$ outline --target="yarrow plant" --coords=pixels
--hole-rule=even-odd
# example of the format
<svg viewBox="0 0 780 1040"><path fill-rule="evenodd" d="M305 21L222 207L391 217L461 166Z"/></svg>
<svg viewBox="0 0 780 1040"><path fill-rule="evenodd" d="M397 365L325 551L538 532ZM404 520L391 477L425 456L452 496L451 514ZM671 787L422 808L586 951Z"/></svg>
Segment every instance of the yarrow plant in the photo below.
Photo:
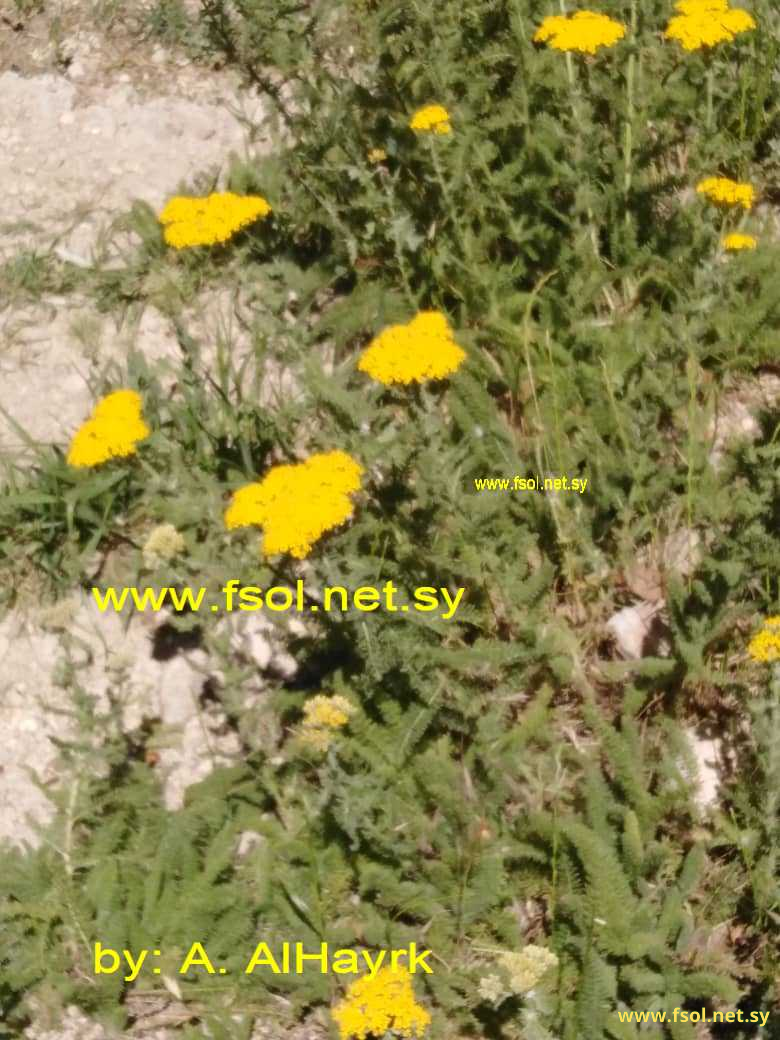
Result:
<svg viewBox="0 0 780 1040"><path fill-rule="evenodd" d="M344 999L332 1010L332 1015L339 1028L341 1040L366 1040L369 1036L381 1040L389 1034L404 1037L422 1037L430 1021L430 1014L416 1002L410 975L405 969L383 968L374 977L366 976L351 984Z"/></svg>
<svg viewBox="0 0 780 1040"><path fill-rule="evenodd" d="M755 193L752 185L744 182L737 182L728 178L720 177L710 177L704 179L697 184L696 189L697 193L705 195L712 202L728 206L742 205L747 211L753 207Z"/></svg>
<svg viewBox="0 0 780 1040"><path fill-rule="evenodd" d="M445 378L457 371L466 359L465 351L455 343L451 329L445 316L437 311L426 311L420 313L407 324L389 326L373 339L358 361L358 369L385 385L418 383L428 380Z"/></svg>
<svg viewBox="0 0 780 1040"><path fill-rule="evenodd" d="M762 629L752 639L748 645L748 653L754 661L765 663L780 661L780 615L767 617L764 621Z"/></svg>
<svg viewBox="0 0 780 1040"><path fill-rule="evenodd" d="M142 547L142 556L145 564L150 567L157 567L160 563L169 561L178 555L184 552L186 545L184 538L174 525L168 523L164 523L153 528Z"/></svg>
<svg viewBox="0 0 780 1040"><path fill-rule="evenodd" d="M723 242L723 247L728 251L754 250L757 245L757 238L748 234L734 232L724 237Z"/></svg>
<svg viewBox="0 0 780 1040"><path fill-rule="evenodd" d="M222 243L234 236L237 232L269 214L272 208L262 196L242 196L229 192L211 194L206 197L193 197L177 196L169 200L159 215L159 219L164 228L165 242L177 249Z"/></svg>
<svg viewBox="0 0 780 1040"><path fill-rule="evenodd" d="M490 1003L496 1004L505 996L505 986L499 976L490 974L481 978L478 987L478 993L481 998Z"/></svg>
<svg viewBox="0 0 780 1040"><path fill-rule="evenodd" d="M438 104L431 104L418 109L410 119L409 127L414 130L442 135L451 133L450 116L446 108Z"/></svg>
<svg viewBox="0 0 780 1040"><path fill-rule="evenodd" d="M231 577L267 585L296 571L323 583L467 588L468 604L459 615L312 611L301 631L280 634L296 675L212 624L211 611L170 621L198 627L214 660L208 692L236 750L170 814L150 752L166 734L145 725L129 737L115 710L116 744L77 738L90 755L78 785L63 786L56 832L17 871L0 865L0 1018L22 1036L30 997L77 999L129 1026L135 1016L133 984L90 972L90 941L108 937L116 948L174 947L204 934L227 971L223 979L178 976L184 1003L212 1035L236 1033L231 1011L285 1007L286 1027L325 1003L343 1040L435 1036L597 1040L617 1035L616 1004L645 1009L770 1001L777 976L777 840L780 722L770 727L756 680L771 674L774 719L779 720L780 625L770 617L729 679L723 739L734 717L735 794L749 783L764 823L728 795L725 819L697 811L687 773L685 721L718 695L711 668L728 650L728 619L748 609L773 614L777 443L767 422L721 473L706 463L708 411L724 374L758 372L771 355L778 301L769 252L724 259L728 231L752 224L753 187L713 176L699 193L736 211L674 205L678 171L756 171L756 184L772 183L775 133L770 51L738 64L738 46L691 58L649 26L657 14L635 0L607 6L619 21L591 12L545 19L559 5L484 1L360 5L353 59L332 23L358 3L302 5L308 31L285 41L274 1L212 3L208 21L260 76L287 50L277 132L291 131L272 154L235 162L227 186L284 200L279 252L247 247L181 257L173 249L225 240L265 210L259 196L236 194L184 200L146 216L140 261L98 280L102 291L178 304L211 278L235 285L234 312L253 349L232 351L226 322L213 362L193 337L170 392L142 357L118 385L142 386L154 444L141 461L82 478L57 460L0 497L0 553L39 558L59 583L83 580L96 546L109 550L111 580L132 581L136 557L110 552L114 538L141 545L148 566L173 559L168 585L195 575L212 590ZM336 997L320 972L246 975L245 952L256 928L257 907L267 936L294 933L306 943L400 947L425 935L442 969L420 981L401 975L364 978ZM661 582L670 656L615 663L604 623L626 591L655 602ZM477 483L515 486L528 468L551 475L593 474L583 495L471 494ZM693 940L729 921L741 945L715 944L702 965ZM700 552L666 552L680 522L701 533ZM338 49L306 56L322 9ZM258 393L278 367L289 371L301 393ZM698 118L702 70L724 86L707 94L708 130ZM516 944L519 899L523 927L556 949ZM680 554L690 558L690 581L663 580ZM646 549L659 557L638 579L627 564ZM109 664L118 686L128 661ZM340 363L322 372L333 343ZM706 839L690 843L690 820Z"/></svg>
<svg viewBox="0 0 780 1040"><path fill-rule="evenodd" d="M479 996L492 1003L498 1004L509 996L529 994L551 970L558 966L558 957L549 949L533 944L529 944L519 951L493 951L496 955L496 961L502 972L504 979L495 974L487 975L481 979L478 988Z"/></svg>
<svg viewBox="0 0 780 1040"><path fill-rule="evenodd" d="M689 52L713 47L720 43L733 41L737 35L756 27L756 22L748 12L740 8L731 8L727 0L680 0L674 7L679 13L671 19L664 33L665 38L678 41L685 50Z"/></svg>
<svg viewBox="0 0 780 1040"><path fill-rule="evenodd" d="M353 509L350 495L360 489L363 469L353 458L341 451L314 454L302 463L276 466L259 482L247 485L236 491L224 517L228 529L252 525L261 526L264 530L263 553L266 557L286 552L299 559L308 555L314 543L326 532L339 526L352 516Z"/></svg>
<svg viewBox="0 0 780 1040"><path fill-rule="evenodd" d="M94 467L112 459L130 456L136 452L138 443L148 437L151 431L142 417L142 403L139 393L129 389L123 389L114 392L103 398L95 407L89 419L78 429L71 442L67 456L67 462L74 467Z"/></svg>
<svg viewBox="0 0 780 1040"><path fill-rule="evenodd" d="M626 35L626 27L622 23L603 14L585 10L569 15L552 15L544 19L533 37L534 42L547 44L556 50L594 55L598 49L612 47Z"/></svg>
<svg viewBox="0 0 780 1040"><path fill-rule="evenodd" d="M307 701L303 709L304 719L299 732L300 740L319 751L327 751L333 740L336 732L346 726L355 711L355 707L345 698L339 695L317 695Z"/></svg>
<svg viewBox="0 0 780 1040"><path fill-rule="evenodd" d="M558 965L558 958L553 952L544 947L530 944L519 951L507 951L499 955L498 960L508 975L510 988L514 992L520 994L525 993L533 989L547 973Z"/></svg>

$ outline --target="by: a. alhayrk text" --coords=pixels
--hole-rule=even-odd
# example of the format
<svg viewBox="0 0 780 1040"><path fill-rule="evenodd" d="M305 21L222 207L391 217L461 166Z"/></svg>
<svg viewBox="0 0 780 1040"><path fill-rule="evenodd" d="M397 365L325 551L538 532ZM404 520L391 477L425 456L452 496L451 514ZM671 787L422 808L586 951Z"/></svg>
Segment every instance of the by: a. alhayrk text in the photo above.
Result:
<svg viewBox="0 0 780 1040"><path fill-rule="evenodd" d="M356 974L367 971L371 978L383 967L390 967L393 971L402 968L413 974L419 970L428 974L434 973L427 961L433 952L429 949L418 952L416 943L412 942L400 949L383 949L373 952L363 949L338 949L331 951L329 942L321 942L319 952L307 951L304 942L283 942L277 950L280 956L276 956L267 942L260 942L255 947L242 970L243 974L265 971L275 974L301 974L308 970L341 975ZM142 949L135 953L126 949L119 951L96 942L94 946L94 975L113 974L121 971L126 982L134 981L143 970L152 974L162 974L158 959L163 955L161 949ZM211 975L227 975L227 969L212 961L202 943L195 941L177 969L179 975L197 969Z"/></svg>

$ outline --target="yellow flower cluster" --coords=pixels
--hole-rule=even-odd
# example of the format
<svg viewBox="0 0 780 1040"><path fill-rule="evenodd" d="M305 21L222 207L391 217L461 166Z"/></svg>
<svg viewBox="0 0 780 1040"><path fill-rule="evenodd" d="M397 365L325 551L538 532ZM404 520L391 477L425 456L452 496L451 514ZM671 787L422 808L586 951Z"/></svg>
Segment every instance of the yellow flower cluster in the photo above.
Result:
<svg viewBox="0 0 780 1040"><path fill-rule="evenodd" d="M451 133L450 117L448 112L443 106L436 104L431 104L418 109L413 115L409 123L410 128L414 130L439 134L447 134Z"/></svg>
<svg viewBox="0 0 780 1040"><path fill-rule="evenodd" d="M701 181L696 187L697 192L706 196L713 202L725 205L741 205L747 210L751 209L754 201L754 188L748 183L736 182L728 178L718 177L709 177Z"/></svg>
<svg viewBox="0 0 780 1040"><path fill-rule="evenodd" d="M114 392L101 399L95 407L89 419L81 425L72 439L66 461L75 467L93 467L113 458L130 456L136 452L137 443L149 436L151 431L143 420L141 398L135 391L124 389Z"/></svg>
<svg viewBox="0 0 780 1040"><path fill-rule="evenodd" d="M260 482L247 485L236 491L224 517L228 529L251 525L263 526L264 531L263 551L266 556L287 552L300 559L308 555L314 543L326 532L340 525L352 515L353 509L350 494L359 490L362 467L350 456L340 451L312 455L302 463L276 466Z"/></svg>
<svg viewBox="0 0 780 1040"><path fill-rule="evenodd" d="M432 379L441 379L457 371L467 355L454 341L446 316L437 311L426 311L420 313L407 324L390 326L382 331L369 345L360 357L357 368L385 385L406 384Z"/></svg>
<svg viewBox="0 0 780 1040"><path fill-rule="evenodd" d="M598 48L610 47L626 35L626 28L622 23L602 14L584 10L571 15L554 15L545 17L533 38L534 42L547 43L554 49L562 51L573 51L593 55Z"/></svg>
<svg viewBox="0 0 780 1040"><path fill-rule="evenodd" d="M727 0L680 0L674 7L679 13L671 19L664 33L665 38L677 40L686 51L693 51L731 41L739 34L756 27L755 21L749 13L740 8L731 8Z"/></svg>
<svg viewBox="0 0 780 1040"><path fill-rule="evenodd" d="M380 148L374 148L368 151L368 160L372 163L378 163L387 159L387 154L385 150Z"/></svg>
<svg viewBox="0 0 780 1040"><path fill-rule="evenodd" d="M752 235L734 232L724 237L723 242L724 248L728 251L752 250L756 248L757 244L757 239Z"/></svg>
<svg viewBox="0 0 780 1040"><path fill-rule="evenodd" d="M748 644L748 653L756 661L766 663L780 661L780 615L766 617L761 630Z"/></svg>
<svg viewBox="0 0 780 1040"><path fill-rule="evenodd" d="M374 977L364 976L349 987L345 999L334 1008L332 1014L339 1028L341 1040L363 1040L370 1036L382 1038L390 1029L404 1037L421 1037L431 1020L430 1015L423 1007L416 1003L410 975L405 969L383 968Z"/></svg>
<svg viewBox="0 0 780 1040"><path fill-rule="evenodd" d="M186 544L183 537L172 524L166 523L154 527L147 538L142 548L142 556L145 564L150 567L154 567L184 552Z"/></svg>
<svg viewBox="0 0 780 1040"><path fill-rule="evenodd" d="M518 952L507 951L499 956L498 961L508 974L510 988L514 993L521 994L530 991L540 982L544 975L558 964L558 958L553 952L543 947L530 944Z"/></svg>
<svg viewBox="0 0 780 1040"><path fill-rule="evenodd" d="M328 696L318 695L309 700L304 707L304 720L300 732L300 738L306 743L320 751L326 751L333 740L334 732L346 726L355 709L347 699L339 695Z"/></svg>
<svg viewBox="0 0 780 1040"><path fill-rule="evenodd" d="M170 199L160 214L159 219L164 228L165 242L177 249L226 242L238 231L270 213L271 207L262 196L240 196L229 192L212 194L206 197L193 197L177 196Z"/></svg>

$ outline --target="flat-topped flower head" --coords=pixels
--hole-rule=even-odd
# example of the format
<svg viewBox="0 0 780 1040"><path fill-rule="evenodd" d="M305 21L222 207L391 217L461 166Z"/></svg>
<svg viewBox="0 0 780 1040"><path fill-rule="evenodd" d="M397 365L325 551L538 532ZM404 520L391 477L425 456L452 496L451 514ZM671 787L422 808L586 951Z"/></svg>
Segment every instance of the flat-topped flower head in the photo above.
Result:
<svg viewBox="0 0 780 1040"><path fill-rule="evenodd" d="M444 106L436 104L431 104L418 109L411 118L409 124L410 128L417 131L435 133L440 135L451 133L450 115Z"/></svg>
<svg viewBox="0 0 780 1040"><path fill-rule="evenodd" d="M480 979L478 987L478 993L481 998L491 1003L496 1003L505 995L505 986L501 979L495 975L489 975Z"/></svg>
<svg viewBox="0 0 780 1040"><path fill-rule="evenodd" d="M696 189L697 193L702 194L715 203L728 206L741 205L747 210L751 209L754 201L755 194L753 186L748 183L734 181L728 178L718 177L710 177L704 179L697 184Z"/></svg>
<svg viewBox="0 0 780 1040"><path fill-rule="evenodd" d="M411 977L405 968L385 967L372 976L365 976L351 984L344 999L332 1010L332 1016L338 1026L341 1040L365 1040L369 1037L380 1038L391 1032L402 1037L422 1037L431 1019L430 1014L415 1001Z"/></svg>
<svg viewBox="0 0 780 1040"><path fill-rule="evenodd" d="M300 560L308 555L314 543L326 532L339 526L351 517L353 508L350 495L359 490L363 469L353 458L341 451L314 454L302 463L276 466L259 482L246 485L236 491L224 517L228 529L256 525L263 527L263 553L266 557L282 553L289 553Z"/></svg>
<svg viewBox="0 0 780 1040"><path fill-rule="evenodd" d="M762 629L750 642L748 646L748 653L756 662L767 663L780 661L780 615L768 617L764 620Z"/></svg>
<svg viewBox="0 0 780 1040"><path fill-rule="evenodd" d="M303 742L318 751L327 751L339 730L346 726L356 707L345 698L339 695L328 696L320 694L309 699L304 706L304 719L299 736Z"/></svg>
<svg viewBox="0 0 780 1040"><path fill-rule="evenodd" d="M458 370L466 357L465 352L455 342L446 317L438 311L426 311L420 313L407 324L389 326L376 336L362 354L358 363L358 369L385 385L419 383L427 380L444 378Z"/></svg>
<svg viewBox="0 0 780 1040"><path fill-rule="evenodd" d="M728 251L754 250L757 245L757 240L754 236L747 234L734 232L724 237L723 242L723 247Z"/></svg>
<svg viewBox="0 0 780 1040"><path fill-rule="evenodd" d="M164 228L164 238L167 243L177 249L203 245L211 245L227 241L240 230L271 213L271 207L262 196L242 196L229 192L212 194L206 197L193 197L177 196L170 199L160 214L159 219Z"/></svg>
<svg viewBox="0 0 780 1040"><path fill-rule="evenodd" d="M508 976L510 989L518 995L532 990L551 969L557 966L558 958L553 952L544 947L530 944L519 951L507 951L501 954L498 959Z"/></svg>
<svg viewBox="0 0 780 1040"><path fill-rule="evenodd" d="M689 52L713 47L721 43L733 41L737 35L756 27L756 22L748 12L740 8L732 8L726 0L679 0L675 7L679 13L671 18L664 34L665 38L678 41L684 49Z"/></svg>
<svg viewBox="0 0 780 1040"><path fill-rule="evenodd" d="M81 425L72 439L66 460L72 466L82 468L97 466L111 459L130 456L136 452L138 442L147 438L151 431L143 420L140 394L132 390L124 389L112 393L101 399L92 411L90 418Z"/></svg>
<svg viewBox="0 0 780 1040"><path fill-rule="evenodd" d="M320 694L309 699L304 706L304 725L322 727L328 727L338 729L346 725L355 708L347 699L339 695L328 696Z"/></svg>
<svg viewBox="0 0 780 1040"><path fill-rule="evenodd" d="M594 55L598 49L611 47L626 35L626 27L620 22L600 13L585 10L569 15L554 15L544 18L533 38L534 42L547 43L551 48L562 51L570 51Z"/></svg>
<svg viewBox="0 0 780 1040"><path fill-rule="evenodd" d="M153 568L172 559L186 550L186 544L184 538L174 525L165 523L154 527L148 536L142 548L142 555L144 563L148 566Z"/></svg>

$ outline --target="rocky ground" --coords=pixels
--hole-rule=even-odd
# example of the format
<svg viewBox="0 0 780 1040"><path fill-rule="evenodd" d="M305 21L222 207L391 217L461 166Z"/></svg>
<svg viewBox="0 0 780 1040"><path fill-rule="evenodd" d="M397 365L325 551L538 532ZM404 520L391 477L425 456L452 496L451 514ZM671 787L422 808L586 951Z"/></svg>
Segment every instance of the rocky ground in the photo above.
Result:
<svg viewBox="0 0 780 1040"><path fill-rule="evenodd" d="M208 170L218 175L228 156L268 146L253 130L262 119L262 103L225 71L196 68L189 60L138 34L147 9L124 7L122 24L106 24L106 13L86 3L69 3L30 12L14 3L0 7L0 264L54 254L76 265L88 266L102 247L108 224L140 198L157 210L179 185ZM191 724L207 664L181 656L165 662L152 657L154 619L140 614L120 640L113 630L120 622L85 602L52 611L32 597L24 610L9 613L0 623L0 714L13 739L5 741L0 757L0 836L18 842L35 840L27 819L45 816L45 797L26 781L24 763L34 759L40 776L47 781L55 753L44 737L66 724L59 712L66 694L52 685L63 630L89 647L94 664L89 679L97 694L115 662L110 660L110 647L121 642L130 658L131 685L163 704L174 725L201 735L184 741L183 759L190 761L171 792L203 776L203 726ZM0 300L0 459L18 463L24 455L27 439L65 444L93 405L89 382L95 369L135 348L151 359L177 355L178 346L169 323L151 308L121 329L81 294L55 295L46 292ZM220 299L211 299L204 323L224 321Z"/></svg>
<svg viewBox="0 0 780 1040"><path fill-rule="evenodd" d="M0 1L0 263L34 271L36 258L53 257L85 269L104 252L110 222L140 198L156 209L183 184L204 173L219 177L228 158L268 147L259 131L263 103L226 70L197 67L178 48L170 49L143 31L154 9L130 5L114 8L83 0L41 5ZM82 594L52 605L32 593L0 620L0 722L5 737L0 748L0 839L20 846L37 844L37 826L52 814L45 790L59 781L58 753L51 739L66 739L76 726L69 691L58 681L66 661L77 662L80 680L95 698L96 711L105 710L112 690L121 689L122 718L128 732L151 716L167 735L158 760L168 808L180 806L187 787L239 753L236 739L213 706L204 707L201 691L212 672L207 654L197 647L161 655L158 638L166 619L146 613L133 616L128 629L118 615L103 614ZM153 360L178 355L178 345L168 320L150 308L119 328L113 316L101 315L87 296L34 291L0 297L0 462L22 464L29 440L64 443L93 406L90 377L109 360L120 360L131 346ZM109 1033L71 1007L59 1022L42 1021L27 1030L28 1040L107 1040ZM134 1035L163 1040L178 1019L173 998L139 1021ZM273 640L256 622L254 631L234 630L232 638L262 665L272 655ZM226 321L225 302L219 294L208 298L197 316L206 334ZM272 1025L256 1028L257 1040L275 1035ZM295 667L280 654L281 667Z"/></svg>

